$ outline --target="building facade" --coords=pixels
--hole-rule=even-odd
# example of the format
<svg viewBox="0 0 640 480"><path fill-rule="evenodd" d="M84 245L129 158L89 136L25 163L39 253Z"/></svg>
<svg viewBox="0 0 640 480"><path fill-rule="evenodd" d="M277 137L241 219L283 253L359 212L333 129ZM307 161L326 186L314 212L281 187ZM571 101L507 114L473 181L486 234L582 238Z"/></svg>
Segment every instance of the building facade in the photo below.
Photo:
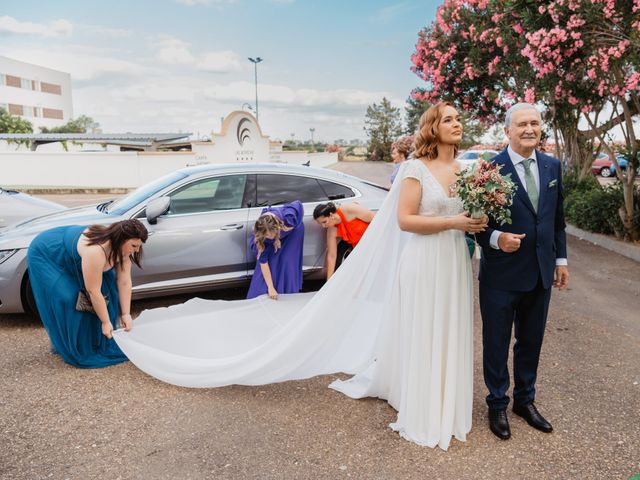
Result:
<svg viewBox="0 0 640 480"><path fill-rule="evenodd" d="M70 74L0 56L0 107L15 115L31 122L36 132L42 127L53 128L64 124L73 118L72 104L71 83Z"/></svg>

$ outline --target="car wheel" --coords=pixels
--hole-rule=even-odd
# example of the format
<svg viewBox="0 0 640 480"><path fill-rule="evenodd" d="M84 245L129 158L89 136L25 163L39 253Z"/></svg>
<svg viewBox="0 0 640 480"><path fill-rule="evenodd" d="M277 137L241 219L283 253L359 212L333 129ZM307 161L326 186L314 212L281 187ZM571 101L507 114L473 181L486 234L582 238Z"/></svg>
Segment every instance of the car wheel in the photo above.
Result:
<svg viewBox="0 0 640 480"><path fill-rule="evenodd" d="M605 178L606 178L610 177L612 173L610 168L609 167L605 167L600 170L600 175Z"/></svg>
<svg viewBox="0 0 640 480"><path fill-rule="evenodd" d="M22 301L25 312L27 315L35 318L40 319L35 300L29 277L27 273L23 282L22 295Z"/></svg>

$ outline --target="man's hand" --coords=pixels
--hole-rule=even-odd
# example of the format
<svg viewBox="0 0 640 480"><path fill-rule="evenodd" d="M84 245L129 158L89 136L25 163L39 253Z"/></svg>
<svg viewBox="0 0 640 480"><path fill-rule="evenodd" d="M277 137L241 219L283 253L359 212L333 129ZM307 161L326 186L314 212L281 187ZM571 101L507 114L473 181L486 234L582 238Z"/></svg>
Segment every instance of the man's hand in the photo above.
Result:
<svg viewBox="0 0 640 480"><path fill-rule="evenodd" d="M498 245L501 250L507 253L512 253L516 251L520 248L521 244L521 240L525 238L526 234L516 234L504 232L499 235L498 240Z"/></svg>
<svg viewBox="0 0 640 480"><path fill-rule="evenodd" d="M568 287L569 274L567 266L560 265L555 267L555 277L553 285L556 288L563 290Z"/></svg>

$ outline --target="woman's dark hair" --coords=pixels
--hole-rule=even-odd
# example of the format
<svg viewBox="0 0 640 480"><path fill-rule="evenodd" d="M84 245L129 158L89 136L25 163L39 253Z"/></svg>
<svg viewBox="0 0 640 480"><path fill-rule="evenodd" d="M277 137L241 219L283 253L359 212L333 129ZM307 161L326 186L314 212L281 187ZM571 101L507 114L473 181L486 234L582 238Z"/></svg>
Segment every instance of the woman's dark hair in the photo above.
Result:
<svg viewBox="0 0 640 480"><path fill-rule="evenodd" d="M148 232L145 226L137 219L130 219L114 223L108 226L98 225L91 225L85 235L89 240L86 245L98 245L109 241L111 246L111 251L108 260L114 267L121 264L123 260L121 249L123 245L127 240L134 239L140 239L144 244L148 237ZM142 252L142 246L139 251L130 256L131 260L139 267L141 267Z"/></svg>
<svg viewBox="0 0 640 480"><path fill-rule="evenodd" d="M320 217L327 217L336 212L337 208L333 202L327 202L329 203L320 204L315 207L313 212L313 216L314 220L318 219Z"/></svg>

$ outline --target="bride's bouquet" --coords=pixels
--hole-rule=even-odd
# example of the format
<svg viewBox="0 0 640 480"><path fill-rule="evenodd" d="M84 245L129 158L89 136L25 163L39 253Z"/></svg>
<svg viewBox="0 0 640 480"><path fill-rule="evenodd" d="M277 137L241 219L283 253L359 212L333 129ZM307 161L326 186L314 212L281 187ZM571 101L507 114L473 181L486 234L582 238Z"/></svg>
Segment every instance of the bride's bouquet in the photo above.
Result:
<svg viewBox="0 0 640 480"><path fill-rule="evenodd" d="M453 189L461 199L464 207L474 218L479 218L485 214L491 217L501 225L506 223L511 224L511 213L508 207L512 204L513 196L517 186L511 179L511 174L504 175L500 174L498 165L480 159L469 168L463 170L457 174L458 178Z"/></svg>

